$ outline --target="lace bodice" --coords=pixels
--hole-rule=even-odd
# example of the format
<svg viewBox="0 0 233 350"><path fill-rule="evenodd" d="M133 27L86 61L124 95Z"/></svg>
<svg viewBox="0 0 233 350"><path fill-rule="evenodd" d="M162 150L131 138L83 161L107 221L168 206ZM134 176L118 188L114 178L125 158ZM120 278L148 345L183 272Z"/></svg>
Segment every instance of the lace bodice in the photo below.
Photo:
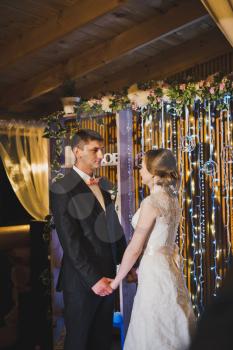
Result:
<svg viewBox="0 0 233 350"><path fill-rule="evenodd" d="M157 249L162 246L167 246L171 247L174 245L178 227L180 221L181 213L181 209L177 197L174 195L170 195L160 186L156 186L153 192L142 201L148 201L155 210L156 214L156 220L154 225L149 236L145 247L144 248L151 251ZM135 229L139 218L140 213L140 209L143 203L142 202L140 208L136 212L132 219L132 224Z"/></svg>

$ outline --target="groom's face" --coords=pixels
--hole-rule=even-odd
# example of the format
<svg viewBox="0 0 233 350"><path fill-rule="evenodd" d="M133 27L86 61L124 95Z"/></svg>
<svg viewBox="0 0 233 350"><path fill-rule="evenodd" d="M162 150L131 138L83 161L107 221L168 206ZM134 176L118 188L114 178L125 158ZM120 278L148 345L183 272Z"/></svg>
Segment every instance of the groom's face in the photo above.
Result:
<svg viewBox="0 0 233 350"><path fill-rule="evenodd" d="M104 147L103 142L95 140L91 140L88 142L84 143L84 142L79 145L79 146L74 148L74 152L77 160L78 160L77 165L87 172L91 172L100 167L102 159L103 159L104 151Z"/></svg>

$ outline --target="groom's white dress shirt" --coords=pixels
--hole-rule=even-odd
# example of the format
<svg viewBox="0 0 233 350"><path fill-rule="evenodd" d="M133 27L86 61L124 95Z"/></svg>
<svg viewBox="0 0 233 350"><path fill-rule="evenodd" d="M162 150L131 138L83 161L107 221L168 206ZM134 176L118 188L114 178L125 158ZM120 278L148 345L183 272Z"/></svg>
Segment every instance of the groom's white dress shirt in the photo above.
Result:
<svg viewBox="0 0 233 350"><path fill-rule="evenodd" d="M93 185L88 185L91 190L97 199L104 210L106 209L105 206L104 200L103 196L99 187L99 185L95 184ZM88 182L91 178L91 176L90 176L84 172L74 165L73 164L73 168L85 182Z"/></svg>

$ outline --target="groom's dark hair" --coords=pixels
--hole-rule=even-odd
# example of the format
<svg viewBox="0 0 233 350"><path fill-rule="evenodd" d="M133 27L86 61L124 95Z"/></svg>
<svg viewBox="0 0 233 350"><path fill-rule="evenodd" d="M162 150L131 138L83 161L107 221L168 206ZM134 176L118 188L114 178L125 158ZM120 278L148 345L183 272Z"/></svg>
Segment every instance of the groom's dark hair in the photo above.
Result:
<svg viewBox="0 0 233 350"><path fill-rule="evenodd" d="M93 130L89 129L79 129L73 136L71 142L71 146L72 150L74 147L80 146L81 143L87 143L90 141L96 141L103 142L103 137L97 132Z"/></svg>

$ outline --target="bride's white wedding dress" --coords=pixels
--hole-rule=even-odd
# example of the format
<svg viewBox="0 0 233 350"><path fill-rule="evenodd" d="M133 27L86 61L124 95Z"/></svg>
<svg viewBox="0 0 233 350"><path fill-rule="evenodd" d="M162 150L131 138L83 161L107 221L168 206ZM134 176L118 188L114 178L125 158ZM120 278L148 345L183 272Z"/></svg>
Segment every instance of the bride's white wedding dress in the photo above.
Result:
<svg viewBox="0 0 233 350"><path fill-rule="evenodd" d="M156 222L151 232L143 253L138 272L138 286L135 298L129 326L125 342L124 350L182 350L188 347L190 340L190 333L195 327L195 318L187 289L180 265L180 258L177 245L175 243L176 236L181 214L181 210L176 196L167 194L161 186L156 185L154 192L143 200L149 202L156 210ZM140 213L140 207L133 217L132 224L135 229Z"/></svg>

